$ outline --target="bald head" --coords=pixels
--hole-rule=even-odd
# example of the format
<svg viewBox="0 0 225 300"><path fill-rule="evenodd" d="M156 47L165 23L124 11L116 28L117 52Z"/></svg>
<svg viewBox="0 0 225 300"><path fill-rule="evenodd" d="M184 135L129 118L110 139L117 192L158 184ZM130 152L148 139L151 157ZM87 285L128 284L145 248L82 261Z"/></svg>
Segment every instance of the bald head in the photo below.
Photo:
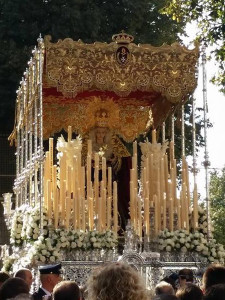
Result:
<svg viewBox="0 0 225 300"><path fill-rule="evenodd" d="M14 277L20 278L22 279L28 284L29 288L31 287L33 279L31 271L29 269L23 268L24 269L19 269L14 275Z"/></svg>

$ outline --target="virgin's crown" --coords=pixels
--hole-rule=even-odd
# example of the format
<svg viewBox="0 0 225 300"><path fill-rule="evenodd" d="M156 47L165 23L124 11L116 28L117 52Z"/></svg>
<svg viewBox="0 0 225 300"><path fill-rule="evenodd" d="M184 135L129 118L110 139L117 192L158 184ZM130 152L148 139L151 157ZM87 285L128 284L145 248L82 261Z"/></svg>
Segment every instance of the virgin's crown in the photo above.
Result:
<svg viewBox="0 0 225 300"><path fill-rule="evenodd" d="M108 127L109 118L107 110L101 109L100 110L96 112L95 116L96 124L97 127Z"/></svg>
<svg viewBox="0 0 225 300"><path fill-rule="evenodd" d="M133 36L126 33L122 30L121 33L117 34L115 34L112 36L112 40L118 44L128 44L132 42L133 42L134 38Z"/></svg>

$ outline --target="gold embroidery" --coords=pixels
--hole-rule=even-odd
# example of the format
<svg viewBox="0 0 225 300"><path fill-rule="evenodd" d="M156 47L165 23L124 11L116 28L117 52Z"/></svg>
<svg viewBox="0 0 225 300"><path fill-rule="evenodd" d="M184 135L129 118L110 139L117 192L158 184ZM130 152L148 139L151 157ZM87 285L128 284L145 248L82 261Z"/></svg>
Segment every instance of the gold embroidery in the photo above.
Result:
<svg viewBox="0 0 225 300"><path fill-rule="evenodd" d="M147 101L135 99L120 99L112 101L112 99L106 98L106 99L98 97L91 97L74 102L73 101L65 102L58 100L62 98L54 98L52 95L44 99L43 108L43 130L44 138L47 139L52 134L56 132L60 132L62 129L67 130L68 126L72 126L74 132L83 135L89 131L100 122L106 122L105 127L113 129L115 133L122 137L125 141L130 142L134 140L138 135L147 131L153 122L153 118L150 107ZM101 116L97 116L98 112L105 112L108 114L106 120L102 120Z"/></svg>
<svg viewBox="0 0 225 300"><path fill-rule="evenodd" d="M192 50L188 50L187 48L176 43L159 47L155 47L150 45L138 45L131 43L127 34L128 39L125 47L130 56L122 66L118 64L115 53L122 47L120 43L113 42L109 44L97 42L93 44L87 44L67 38L52 44L50 35L45 37L46 57L46 66L47 76L50 86L55 87L66 97L76 97L79 93L90 90L111 91L121 97L126 97L133 91L148 91L153 90L162 94L166 99L172 103L176 103L180 101L195 89L197 82L196 77L199 52L198 46Z"/></svg>

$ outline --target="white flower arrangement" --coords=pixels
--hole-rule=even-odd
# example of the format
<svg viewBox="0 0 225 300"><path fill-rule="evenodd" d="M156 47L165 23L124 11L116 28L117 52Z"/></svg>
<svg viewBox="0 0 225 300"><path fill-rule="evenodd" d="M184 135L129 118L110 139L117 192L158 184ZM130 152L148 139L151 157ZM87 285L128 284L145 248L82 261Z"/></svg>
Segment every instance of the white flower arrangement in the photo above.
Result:
<svg viewBox="0 0 225 300"><path fill-rule="evenodd" d="M208 254L207 252L208 259L210 263L217 263L224 264L225 258L225 250L223 245L218 243L213 239L209 241L208 246Z"/></svg>
<svg viewBox="0 0 225 300"><path fill-rule="evenodd" d="M185 230L177 230L173 232L171 232L167 229L163 230L165 231L161 231L158 237L159 239L159 250L168 252L175 251L187 252L190 247L190 238L189 233Z"/></svg>
<svg viewBox="0 0 225 300"><path fill-rule="evenodd" d="M207 213L206 209L203 205L199 205L201 206L198 206L198 231L204 234L205 235L207 234L208 228L207 217ZM189 216L190 228L191 232L195 231L194 230L193 225L193 207L190 208ZM211 227L210 230L213 231L213 227L211 223Z"/></svg>
<svg viewBox="0 0 225 300"><path fill-rule="evenodd" d="M24 216L25 212L28 208L28 206L24 205L15 210L12 220L11 226L10 239L10 243L13 245L18 246L22 246L24 238L22 235L23 221Z"/></svg>
<svg viewBox="0 0 225 300"><path fill-rule="evenodd" d="M71 165L72 167L74 155L75 156L79 157L78 156L81 151L82 147L82 139L80 135L77 136L76 139L72 139L71 141L67 142L65 140L63 136L61 135L59 138L58 136L56 148L58 152L57 156L58 162L62 156L65 155L67 163L67 165Z"/></svg>
<svg viewBox="0 0 225 300"><path fill-rule="evenodd" d="M95 231L85 232L81 231L69 230L69 231L62 229L57 229L49 233L49 237L40 236L37 241L34 242L28 253L29 259L27 259L33 263L40 263L38 262L46 263L50 263L60 261L62 257L64 251L71 252L76 250L80 250L107 249L112 249L116 247L118 243L117 237L114 232L110 231L101 232Z"/></svg>
<svg viewBox="0 0 225 300"><path fill-rule="evenodd" d="M93 231L89 232L90 248L95 249L112 249L116 247L118 243L117 237L113 231L108 230L103 232Z"/></svg>
<svg viewBox="0 0 225 300"><path fill-rule="evenodd" d="M27 241L34 241L38 240L40 233L40 207L38 206L33 207L26 217L27 219L27 223L24 222L24 226L26 226L26 230L25 237ZM48 234L48 225L47 212L45 208L43 206L42 213L42 227L43 225L42 234L45 236L49 235Z"/></svg>
<svg viewBox="0 0 225 300"><path fill-rule="evenodd" d="M62 255L60 251L60 248L56 240L52 238L45 238L44 236L40 236L37 241L36 240L30 249L30 250L28 254L32 263L36 264L40 262L43 263L54 263L60 261L61 261Z"/></svg>
<svg viewBox="0 0 225 300"><path fill-rule="evenodd" d="M118 242L117 237L114 232L109 230L102 232L94 231L68 230L63 229L49 230L46 209L42 210L43 229L40 236L40 210L39 206L32 208L27 206L23 206L15 211L12 222L11 235L11 243L13 246L13 254L10 256L8 255L3 258L3 270L8 271L15 266L18 268L32 266L30 265L41 263L53 263L61 260L65 252L72 252L77 250L82 251L89 251L95 249L104 249L108 250L113 249L117 246Z"/></svg>
<svg viewBox="0 0 225 300"><path fill-rule="evenodd" d="M159 250L169 252L181 252L185 253L190 252L195 252L199 254L204 257L206 257L209 262L214 263L224 263L225 257L225 250L222 244L217 244L214 238L208 241L203 233L199 231L193 232L195 233L190 233L185 230L178 230L171 232L167 229L160 232L159 237L158 235Z"/></svg>
<svg viewBox="0 0 225 300"><path fill-rule="evenodd" d="M110 231L110 230L102 232L94 231L85 232L81 231L71 230L69 231L57 229L52 233L52 237L57 240L57 244L59 248L64 249L68 251L78 250L101 249L112 249L117 246L118 242L117 238L114 232Z"/></svg>
<svg viewBox="0 0 225 300"><path fill-rule="evenodd" d="M14 263L16 259L15 255L13 254L7 257L3 260L3 266L1 270L1 271L6 272L8 273L11 270Z"/></svg>
<svg viewBox="0 0 225 300"><path fill-rule="evenodd" d="M3 264L2 271L14 273L16 271L21 268L24 268L29 266L31 262L29 256L26 254L29 253L30 245L28 245L22 248L20 247L13 246L13 252L11 255L7 255L4 257L3 258Z"/></svg>
<svg viewBox="0 0 225 300"><path fill-rule="evenodd" d="M69 246L68 250L71 251L74 249L81 250L85 250L89 248L90 246L90 242L88 238L87 232L81 231L80 231L73 230L68 232L68 240L70 245Z"/></svg>
<svg viewBox="0 0 225 300"><path fill-rule="evenodd" d="M168 141L166 141L163 143L157 143L153 144L146 139L144 143L140 142L139 144L141 149L142 154L141 159L141 165L143 169L143 167L147 158L149 154L154 154L156 158L157 159L153 162L157 165L159 164L160 160L164 155L165 154L168 147Z"/></svg>

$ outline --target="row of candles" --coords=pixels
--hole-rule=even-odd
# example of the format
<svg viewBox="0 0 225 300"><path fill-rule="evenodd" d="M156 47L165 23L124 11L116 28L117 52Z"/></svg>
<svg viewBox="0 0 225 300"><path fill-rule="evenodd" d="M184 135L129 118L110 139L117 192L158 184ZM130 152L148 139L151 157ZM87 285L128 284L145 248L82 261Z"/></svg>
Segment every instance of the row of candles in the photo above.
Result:
<svg viewBox="0 0 225 300"><path fill-rule="evenodd" d="M193 203L191 203L190 189L188 167L185 157L182 158L182 180L180 194L178 198L176 161L174 158L174 142L171 140L169 150L170 155L168 164L168 153L150 151L146 154L141 174L141 193L138 193L137 162L137 143L133 142L133 147L132 168L130 172L130 211L131 223L136 233L141 239L143 234L143 229L146 236L157 236L160 230L163 230L167 228L171 231L182 229L189 231L189 217L190 207L193 206L193 227L195 230L198 226L198 199L197 186L195 183L193 194ZM152 146L159 145L158 150L162 149L161 144L157 144L156 139L156 131L152 130Z"/></svg>
<svg viewBox="0 0 225 300"><path fill-rule="evenodd" d="M87 165L82 167L81 158L81 150L72 158L72 165L69 165L64 152L60 157L59 164L59 174L58 176L57 166L53 164L53 139L49 138L49 150L46 154L46 158L44 166L44 203L47 208L49 220L53 222L54 227L63 226L68 229L70 228L86 230L88 229L102 231L108 229L112 229L116 234L119 228L118 223L117 183L112 181L112 171L111 167L106 168L106 159L98 153L92 153L92 144L90 140L88 142ZM196 230L198 226L198 212L197 187L195 184L193 195L193 203L191 203L189 183L188 166L184 156L182 159L182 182L179 198L177 195L177 180L176 161L174 158L174 143L170 141L170 155L168 164L168 154L164 153L160 154L149 151L145 158L141 173L141 194L139 190L137 148L137 143L135 140L133 147L132 168L130 172L130 215L131 223L136 233L141 239L144 231L145 235L150 236L157 236L159 231L167 228L171 231L178 229L185 229L189 231L189 208L193 205L193 226ZM68 144L72 142L72 130L69 125L68 132ZM152 130L152 146L156 145L156 131ZM91 177L92 169L92 158L94 158L94 182ZM102 169L102 179L99 181L99 170Z"/></svg>
<svg viewBox="0 0 225 300"><path fill-rule="evenodd" d="M107 169L105 157L101 157L98 153L92 153L92 144L90 140L88 142L87 165L85 169L81 162L81 150L78 150L76 155L72 159L72 164L69 164L65 152L60 156L58 170L56 165L53 164L53 139L49 138L49 151L46 152L46 157L44 165L44 204L47 208L49 221L53 223L54 227L63 226L67 229L95 230L102 231L112 229L116 234L118 230L117 182L112 182L112 170L110 166ZM68 144L72 143L72 130L70 125L68 131ZM92 175L92 164L94 156L94 181L92 182L91 173ZM100 169L102 172L102 178L100 181L99 173Z"/></svg>

